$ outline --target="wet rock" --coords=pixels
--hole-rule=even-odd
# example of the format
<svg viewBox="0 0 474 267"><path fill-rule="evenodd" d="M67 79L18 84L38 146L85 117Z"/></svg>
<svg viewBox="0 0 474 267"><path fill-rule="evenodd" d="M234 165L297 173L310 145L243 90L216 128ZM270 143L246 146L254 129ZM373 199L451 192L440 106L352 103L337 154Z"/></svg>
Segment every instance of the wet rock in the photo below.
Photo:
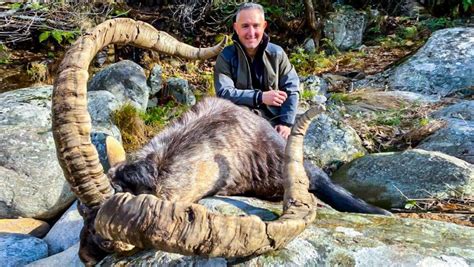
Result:
<svg viewBox="0 0 474 267"><path fill-rule="evenodd" d="M20 234L14 234L0 233L0 261L3 266L11 267L16 266L23 266L29 263L45 257L47 256L47 244L42 240L38 238L32 236Z"/></svg>
<svg viewBox="0 0 474 267"><path fill-rule="evenodd" d="M367 16L365 12L358 11L348 8L343 8L332 14L331 13L329 17L326 21L324 27L324 32L325 36L331 40L337 48L342 50L346 50L360 46L362 44L362 40L363 34L367 25Z"/></svg>
<svg viewBox="0 0 474 267"><path fill-rule="evenodd" d="M137 64L129 60L125 60L108 66L99 72L95 74L88 84L88 90L91 91L105 90L111 92L120 103L130 102L133 105L140 110L146 110L150 89L147 84L144 70Z"/></svg>
<svg viewBox="0 0 474 267"><path fill-rule="evenodd" d="M371 154L355 160L341 167L332 177L334 181L356 195L369 202L385 208L398 207L403 207L407 200L405 196L411 199L415 199L437 197L442 198L451 197L470 196L474 194L474 169L472 165L464 161L442 153L417 149L400 152L392 152Z"/></svg>
<svg viewBox="0 0 474 267"><path fill-rule="evenodd" d="M83 220L79 213L77 209L77 200L61 217L53 226L49 232L43 240L48 244L48 254L53 255L63 251L67 249L75 244L79 242L80 232L83 226Z"/></svg>
<svg viewBox="0 0 474 267"><path fill-rule="evenodd" d="M56 151L51 129L51 100L52 86L21 89L0 94L0 141L2 145L0 149L0 196L0 218L9 218L22 217L42 219L52 218L67 207L73 201L74 197L57 161Z"/></svg>
<svg viewBox="0 0 474 267"><path fill-rule="evenodd" d="M180 255L153 250L147 250L128 257L109 256L99 264L110 266L122 266L174 264L185 265L200 265L274 266L383 266L389 263L398 266L423 266L423 264L439 264L443 266L468 266L474 263L474 253L472 249L474 237L474 229L468 227L447 223L425 220L404 219L393 217L342 213L321 209L318 213L316 221L284 248L278 251L269 253L248 259L239 259L227 260L223 258L206 258ZM281 214L281 204L240 197L216 197L206 199L200 202L215 212L232 215L253 214L265 219L273 219L277 214Z"/></svg>
<svg viewBox="0 0 474 267"><path fill-rule="evenodd" d="M22 218L18 219L0 219L0 233L10 233L27 234L36 237L41 238L47 234L50 229L49 224L43 221L30 218Z"/></svg>
<svg viewBox="0 0 474 267"><path fill-rule="evenodd" d="M334 120L326 114L322 114L315 119L309 126L308 131L304 139L304 154L305 158L320 167L326 167L333 164L342 165L342 163L350 161L355 158L365 154L365 150L360 139L354 129L339 121Z"/></svg>
<svg viewBox="0 0 474 267"><path fill-rule="evenodd" d="M468 94L474 85L474 48L474 28L451 28L437 31L431 36L423 47L414 55L401 65L395 68L388 79L389 87L394 90L410 91L430 95L448 96L459 92Z"/></svg>

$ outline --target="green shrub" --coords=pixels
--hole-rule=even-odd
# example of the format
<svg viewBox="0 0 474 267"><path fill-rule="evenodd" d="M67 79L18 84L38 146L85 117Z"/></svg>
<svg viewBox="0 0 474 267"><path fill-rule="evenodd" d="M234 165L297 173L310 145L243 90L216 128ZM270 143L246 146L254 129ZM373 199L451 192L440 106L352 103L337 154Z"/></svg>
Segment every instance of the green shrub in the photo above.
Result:
<svg viewBox="0 0 474 267"><path fill-rule="evenodd" d="M334 56L327 56L324 51L319 53L306 53L303 48L298 48L296 51L290 54L289 59L291 63L295 68L299 75L307 75L317 73L333 67L336 61Z"/></svg>
<svg viewBox="0 0 474 267"><path fill-rule="evenodd" d="M312 90L304 90L302 91L300 96L303 101L308 101L312 100L315 95L316 97L316 92Z"/></svg>
<svg viewBox="0 0 474 267"><path fill-rule="evenodd" d="M76 38L79 34L81 32L77 31L70 31L58 30L54 29L56 30L51 30L43 31L39 36L39 42L42 42L51 38L56 41L57 44L62 45L63 45L63 42L67 44L69 44L73 43Z"/></svg>
<svg viewBox="0 0 474 267"><path fill-rule="evenodd" d="M434 31L445 28L454 27L455 25L454 23L451 19L442 17L443 18L432 18L425 20L421 22L421 26L424 27L428 28L429 30L433 32Z"/></svg>

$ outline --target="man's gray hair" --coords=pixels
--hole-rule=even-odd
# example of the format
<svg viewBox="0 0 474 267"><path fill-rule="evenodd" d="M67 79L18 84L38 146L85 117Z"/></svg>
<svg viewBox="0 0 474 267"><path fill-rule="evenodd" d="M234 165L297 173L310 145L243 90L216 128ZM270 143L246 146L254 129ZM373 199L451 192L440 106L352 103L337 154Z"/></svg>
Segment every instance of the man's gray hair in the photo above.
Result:
<svg viewBox="0 0 474 267"><path fill-rule="evenodd" d="M248 2L240 5L235 16L236 22L241 11L245 10L256 9L260 11L264 19L265 17L264 10L262 5L256 3Z"/></svg>

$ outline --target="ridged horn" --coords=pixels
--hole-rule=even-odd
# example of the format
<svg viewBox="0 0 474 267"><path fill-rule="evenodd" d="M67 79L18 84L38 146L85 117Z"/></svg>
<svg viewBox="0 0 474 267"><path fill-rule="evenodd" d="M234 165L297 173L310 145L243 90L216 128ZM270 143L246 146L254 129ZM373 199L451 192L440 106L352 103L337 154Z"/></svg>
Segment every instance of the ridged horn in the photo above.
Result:
<svg viewBox="0 0 474 267"><path fill-rule="evenodd" d="M304 134L312 118L325 109L319 106L309 111L299 119L292 131L287 144L285 165L286 181L283 215L277 221L265 222L255 216L227 216L209 213L202 205L164 201L152 195L144 195L134 196L128 193L118 193L104 203L99 210L95 222L95 228L98 234L107 239L134 245L140 248L153 248L165 251L187 255L204 255L214 257L219 256L229 258L250 256L281 248L301 232L316 218L316 202L314 196L308 192L309 182L303 167L303 140Z"/></svg>
<svg viewBox="0 0 474 267"><path fill-rule="evenodd" d="M124 18L105 21L77 40L67 52L59 68L58 75L54 85L52 111L52 128L59 162L68 181L73 191L82 203L89 207L96 207L102 203L114 193L99 161L97 151L91 143L90 135L91 127L91 120L87 108L87 92L88 68L90 63L98 51L110 44L129 44L139 47L146 48L171 55L192 59L206 59L217 55L225 47L226 39L212 48L197 48L181 43L166 33L158 31L149 24Z"/></svg>

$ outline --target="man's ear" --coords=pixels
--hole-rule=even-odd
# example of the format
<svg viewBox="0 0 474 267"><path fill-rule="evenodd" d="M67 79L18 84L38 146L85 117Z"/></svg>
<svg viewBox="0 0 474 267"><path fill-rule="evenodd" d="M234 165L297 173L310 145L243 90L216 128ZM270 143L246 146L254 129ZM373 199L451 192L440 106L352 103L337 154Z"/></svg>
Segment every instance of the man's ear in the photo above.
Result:
<svg viewBox="0 0 474 267"><path fill-rule="evenodd" d="M233 24L233 28L236 33L237 33L237 24L235 21Z"/></svg>
<svg viewBox="0 0 474 267"><path fill-rule="evenodd" d="M263 26L264 30L267 28L268 24L266 20L265 19Z"/></svg>

